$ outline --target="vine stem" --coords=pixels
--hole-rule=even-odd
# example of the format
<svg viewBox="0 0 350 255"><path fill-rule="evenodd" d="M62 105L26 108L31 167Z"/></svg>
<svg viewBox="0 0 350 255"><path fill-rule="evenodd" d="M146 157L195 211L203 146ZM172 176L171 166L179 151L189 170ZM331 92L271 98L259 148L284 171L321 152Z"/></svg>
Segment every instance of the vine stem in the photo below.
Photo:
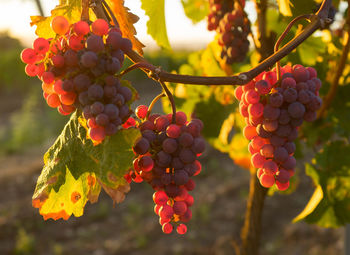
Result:
<svg viewBox="0 0 350 255"><path fill-rule="evenodd" d="M172 94L166 85L163 81L159 81L159 82L161 85L171 104L173 114L172 115L172 123L175 124L176 122L176 107L173 95Z"/></svg>
<svg viewBox="0 0 350 255"><path fill-rule="evenodd" d="M89 0L82 0L82 7L81 20L85 21L89 21Z"/></svg>
<svg viewBox="0 0 350 255"><path fill-rule="evenodd" d="M337 70L336 71L330 87L330 89L326 96L325 95L324 101L318 114L318 117L321 118L325 117L327 109L328 109L336 94L337 89L339 85L339 81L344 71L345 66L347 61L350 49L350 12L348 8L347 14L347 18L345 23L343 26L343 30L347 31L345 37L344 35L345 40L339 64L336 65ZM350 7L350 0L348 0L348 3Z"/></svg>
<svg viewBox="0 0 350 255"><path fill-rule="evenodd" d="M147 114L146 117L148 120L150 113L151 115L151 112L156 102L163 97L167 95L164 94L164 92L162 92L153 99L148 108Z"/></svg>
<svg viewBox="0 0 350 255"><path fill-rule="evenodd" d="M195 85L243 85L247 83L263 71L273 66L278 61L287 55L320 28L331 22L328 16L329 9L333 0L323 0L321 7L316 14L312 16L312 21L302 32L279 50L268 58L250 70L233 76L196 76L175 74L167 72L158 67L154 66L133 50L125 53L134 63L141 62L145 62L150 64L150 71L156 75L154 76L149 76L157 81L179 83ZM95 0L96 3L100 3L102 6L101 0ZM95 14L99 17L100 12ZM95 8L94 11L99 9Z"/></svg>
<svg viewBox="0 0 350 255"><path fill-rule="evenodd" d="M257 255L259 252L259 245L261 233L261 225L263 208L265 199L268 189L261 186L256 175L256 170L252 168L250 171L250 186L249 195L245 217L244 225L241 231L241 237L242 243L240 249L239 255Z"/></svg>
<svg viewBox="0 0 350 255"><path fill-rule="evenodd" d="M280 45L283 40L289 32L290 30L297 21L304 19L310 20L311 15L309 14L305 14L307 15L301 15L295 18L289 23L287 27L284 31L280 36L276 42L274 48L274 52L277 52ZM280 62L278 61L276 62L277 80L280 80L281 76L280 67Z"/></svg>

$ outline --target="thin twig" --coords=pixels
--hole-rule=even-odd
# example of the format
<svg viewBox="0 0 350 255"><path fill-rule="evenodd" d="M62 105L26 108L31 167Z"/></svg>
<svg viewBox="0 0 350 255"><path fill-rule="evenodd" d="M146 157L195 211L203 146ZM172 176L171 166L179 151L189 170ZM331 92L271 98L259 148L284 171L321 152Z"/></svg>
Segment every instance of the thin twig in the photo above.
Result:
<svg viewBox="0 0 350 255"><path fill-rule="evenodd" d="M295 18L289 23L287 27L278 39L275 44L274 48L274 52L277 52L280 45L283 40L289 32L290 30L297 21L304 19L310 20L311 15L309 14L305 14L307 15L301 15ZM280 78L280 62L278 61L276 62L277 80L280 80L281 76Z"/></svg>
<svg viewBox="0 0 350 255"><path fill-rule="evenodd" d="M159 82L161 85L169 100L171 104L173 114L172 115L172 123L175 124L176 122L176 108L174 98L172 94L163 81L159 81Z"/></svg>
<svg viewBox="0 0 350 255"><path fill-rule="evenodd" d="M151 115L151 112L156 102L163 97L167 95L163 92L162 92L153 99L148 108L147 114L146 117L148 120L150 113Z"/></svg>
<svg viewBox="0 0 350 255"><path fill-rule="evenodd" d="M143 69L151 71L153 67L154 66L149 63L145 62L137 62L139 63L135 63L130 66L123 71L117 76L120 77L120 78L131 71L135 70L136 69Z"/></svg>

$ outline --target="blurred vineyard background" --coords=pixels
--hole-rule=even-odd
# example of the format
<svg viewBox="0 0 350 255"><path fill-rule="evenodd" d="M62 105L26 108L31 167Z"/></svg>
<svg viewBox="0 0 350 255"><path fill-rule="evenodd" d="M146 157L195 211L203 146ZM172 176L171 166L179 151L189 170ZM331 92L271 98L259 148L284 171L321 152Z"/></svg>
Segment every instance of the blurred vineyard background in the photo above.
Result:
<svg viewBox="0 0 350 255"><path fill-rule="evenodd" d="M147 184L132 185L132 190L123 203L113 208L112 201L105 194L101 194L99 203L93 205L87 204L84 216L80 218L72 218L68 221L44 221L36 209L31 207L31 196L43 164L42 156L49 147L68 119L57 114L55 109L48 108L42 98L41 83L36 79L28 78L24 72L24 66L18 57L23 47L18 39L10 37L5 31L0 36L0 196L0 254L41 254L45 255L90 254L97 255L126 254L232 254L231 236L238 236L243 222L249 184L249 173L234 165L229 157L209 147L202 160L204 169L197 179L198 186L194 192L196 202L193 207L194 218L189 224L189 231L186 236L164 235L159 228L156 215L153 213L152 190ZM297 191L288 196L276 194L266 199L266 209L263 215L263 230L261 254L281 254L336 255L344 253L344 229L326 229L304 223L290 224L291 220L303 209L313 191L310 178L303 174L303 162L299 161L298 173L301 177ZM156 65L160 65L167 70L175 70L186 61L188 52L184 51L170 52L162 51L146 52L146 58ZM159 86L145 78L143 74L137 71L127 77L142 96L137 104L148 103L160 90ZM160 103L157 110L162 111Z"/></svg>

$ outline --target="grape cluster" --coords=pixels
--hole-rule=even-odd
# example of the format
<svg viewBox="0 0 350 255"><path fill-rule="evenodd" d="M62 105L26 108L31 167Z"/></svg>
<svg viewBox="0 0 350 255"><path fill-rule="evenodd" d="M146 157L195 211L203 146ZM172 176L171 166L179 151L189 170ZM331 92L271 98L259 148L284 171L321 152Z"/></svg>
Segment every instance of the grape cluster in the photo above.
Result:
<svg viewBox="0 0 350 255"><path fill-rule="evenodd" d="M296 160L293 156L296 148L294 141L298 136L298 130L304 120L310 122L316 120L316 111L321 107L322 101L319 95L319 90L321 86L321 82L317 77L317 73L315 69L310 67L306 68L300 65L281 67L282 78L278 83L275 70L262 73L252 81L246 85L237 87L235 91L235 96L240 102L239 106L240 114L245 117L246 125L243 131L244 136L250 140L248 150L252 155L251 162L254 167L258 168L257 175L262 186L267 187L272 187L275 183L279 190L286 190L289 186L289 180L294 174L296 164Z"/></svg>
<svg viewBox="0 0 350 255"><path fill-rule="evenodd" d="M71 25L65 17L55 16L51 23L51 28L56 34L55 39L37 38L33 43L33 48L24 49L21 54L22 61L27 64L25 70L28 76L37 76L42 82L43 96L50 107L57 108L62 115L69 115L77 108L82 111L87 123L89 135L94 142L102 142L106 136L116 134L121 124L127 120L131 112L129 107L132 97L132 92L128 87L122 86L120 80L115 75L120 69L124 60L124 52L130 51L132 47L130 40L122 37L121 32L118 28L110 28L108 23L102 19L98 19L90 25L83 20Z"/></svg>
<svg viewBox="0 0 350 255"><path fill-rule="evenodd" d="M218 42L222 49L221 54L221 58L224 59L227 64L231 64L235 62L242 62L244 59L249 49L249 41L247 38L250 32L250 27L249 20L245 16L242 9L240 7L238 2L227 1L223 0L211 0L210 2L211 12L208 16L208 30L216 30L220 34ZM241 5L244 9L245 1L241 1Z"/></svg>
<svg viewBox="0 0 350 255"><path fill-rule="evenodd" d="M149 183L155 191L153 198L155 205L154 211L160 217L159 222L162 227L163 232L168 234L172 232L175 225L177 225L176 229L179 234L184 234L187 230L185 223L189 221L192 217L191 207L194 201L193 197L187 193L195 188L195 182L190 178L199 174L201 170L201 164L196 158L202 154L205 149L205 142L200 133L203 127L203 123L197 119L193 119L188 123L186 114L182 112L176 112L175 124L172 121L172 114L165 115L153 114L147 118L148 106L141 105L136 110L137 117L141 120L138 126L142 133L142 137L136 142L133 148L136 157L134 161L134 169L126 177L129 181L140 182L145 181ZM134 124L131 119L129 125Z"/></svg>

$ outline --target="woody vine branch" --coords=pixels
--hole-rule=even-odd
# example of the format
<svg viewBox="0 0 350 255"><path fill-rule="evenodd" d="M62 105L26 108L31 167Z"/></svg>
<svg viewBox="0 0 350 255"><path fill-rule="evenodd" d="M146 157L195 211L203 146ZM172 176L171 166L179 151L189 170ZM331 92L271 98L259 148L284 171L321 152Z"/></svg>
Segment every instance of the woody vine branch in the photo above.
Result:
<svg viewBox="0 0 350 255"><path fill-rule="evenodd" d="M196 76L175 74L167 72L160 67L157 67L153 65L135 51L126 52L126 55L140 68L146 72L148 76L158 81L179 83L197 85L243 85L247 83L263 71L273 66L276 62L280 60L291 52L309 37L317 30L324 27L333 21L327 17L333 0L323 0L322 4L318 11L314 14L310 14L310 22L302 32L268 58L253 68L246 72L244 72L231 76ZM103 9L102 0L94 0L95 9L94 10L97 16L101 17L101 9Z"/></svg>

